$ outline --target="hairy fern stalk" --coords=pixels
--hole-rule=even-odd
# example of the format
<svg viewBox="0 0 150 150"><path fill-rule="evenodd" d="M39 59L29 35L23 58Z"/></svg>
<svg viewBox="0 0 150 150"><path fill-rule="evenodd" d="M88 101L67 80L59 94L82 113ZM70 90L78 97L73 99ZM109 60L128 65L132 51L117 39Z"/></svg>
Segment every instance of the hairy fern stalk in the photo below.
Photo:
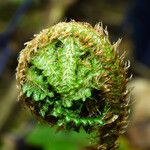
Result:
<svg viewBox="0 0 150 150"><path fill-rule="evenodd" d="M112 149L116 149L116 141L119 135L122 134L127 126L128 119L129 105L128 91L126 85L129 79L127 77L127 70L129 66L129 62L124 62L123 59L124 55L119 56L118 51L118 45L120 41L112 45L109 40L107 31L103 29L102 25L98 24L93 28L90 24L72 21L70 23L62 22L42 31L40 34L35 35L34 39L26 43L26 47L21 51L18 64L16 78L17 76L17 86L19 90L19 98L20 102L26 105L36 116L52 125L68 130L73 130L78 131L82 128L88 133L92 135L95 142L93 148L101 150Z"/></svg>

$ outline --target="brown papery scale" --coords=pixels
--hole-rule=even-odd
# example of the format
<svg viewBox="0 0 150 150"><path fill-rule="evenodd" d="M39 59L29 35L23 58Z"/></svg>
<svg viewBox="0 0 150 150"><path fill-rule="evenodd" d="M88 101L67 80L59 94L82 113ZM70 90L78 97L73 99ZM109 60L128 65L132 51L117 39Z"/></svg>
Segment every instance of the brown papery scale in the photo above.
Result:
<svg viewBox="0 0 150 150"><path fill-rule="evenodd" d="M94 27L87 23L71 21L72 22L62 22L46 29L36 35L34 39L26 43L26 47L20 53L16 76L17 80L17 85L19 92L19 101L26 106L41 120L48 122L51 126L54 125L59 128L66 130L79 132L82 127L92 138L91 143L92 141L91 148L99 150L111 150L116 149L117 145L116 142L120 134L123 134L126 129L128 123L129 105L129 92L126 87L129 79L127 76L127 71L130 65L128 61L124 63L124 55L120 56L119 54L118 47L120 40L114 44L111 44L108 37L108 32L104 30L101 24L98 24Z"/></svg>

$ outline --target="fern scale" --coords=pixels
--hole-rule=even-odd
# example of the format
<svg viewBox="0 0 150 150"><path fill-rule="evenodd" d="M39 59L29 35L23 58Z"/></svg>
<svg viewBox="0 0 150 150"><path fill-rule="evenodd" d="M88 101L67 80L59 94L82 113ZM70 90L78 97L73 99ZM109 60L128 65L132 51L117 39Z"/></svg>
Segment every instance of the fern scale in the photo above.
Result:
<svg viewBox="0 0 150 150"><path fill-rule="evenodd" d="M90 25L91 24L72 21L67 23L63 22L57 24L47 29L36 35L34 39L26 43L26 47L21 51L16 75L19 92L19 100L24 104L38 117L52 125L56 125L58 127L62 127L65 129L79 131L81 127L88 133L95 136L95 149L115 149L116 145L116 141L119 135L122 134L126 127L129 109L128 103L129 101L128 96L128 92L126 85L128 81L127 76L127 71L129 64L124 62L122 57L119 56L118 51L118 41L116 44L112 45L109 40L107 31L103 29L102 25L97 24L94 28Z"/></svg>

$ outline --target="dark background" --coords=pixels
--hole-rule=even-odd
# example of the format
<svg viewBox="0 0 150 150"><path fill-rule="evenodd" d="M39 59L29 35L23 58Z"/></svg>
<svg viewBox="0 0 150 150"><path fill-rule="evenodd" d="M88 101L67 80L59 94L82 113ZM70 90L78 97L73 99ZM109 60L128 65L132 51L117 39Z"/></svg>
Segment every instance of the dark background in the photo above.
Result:
<svg viewBox="0 0 150 150"><path fill-rule="evenodd" d="M24 48L24 43L32 39L34 34L39 33L39 31L61 21L69 21L73 19L77 21L84 21L94 25L97 23L102 21L104 27L107 26L111 42L116 42L118 38L122 38L122 42L120 46L120 51L127 51L126 59L130 59L131 63L130 73L133 73L133 78L129 84L129 87L135 87L132 91L131 116L130 122L127 133L119 139L121 144L120 150L150 150L150 29L149 31L150 23L150 0L67 0L7 0L3 1L1 0L0 3L0 149L5 150L41 150L39 149L48 150L78 150L87 143L82 139L86 136L84 132L79 134L78 136L74 133L60 133L56 134L53 129L52 129L46 125L40 125L29 112L22 107L17 100L17 94L15 76L18 56L20 51Z"/></svg>

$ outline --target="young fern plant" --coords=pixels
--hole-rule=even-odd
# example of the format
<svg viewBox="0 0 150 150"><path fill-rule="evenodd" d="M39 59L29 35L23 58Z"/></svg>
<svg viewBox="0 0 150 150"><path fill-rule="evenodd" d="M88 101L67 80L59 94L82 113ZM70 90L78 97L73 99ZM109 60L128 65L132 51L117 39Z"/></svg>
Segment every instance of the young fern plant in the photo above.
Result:
<svg viewBox="0 0 150 150"><path fill-rule="evenodd" d="M72 21L70 22L61 22L47 29L36 35L34 39L26 43L26 47L21 51L18 64L16 77L17 79L17 86L19 90L19 98L20 102L26 105L36 116L52 125L68 130L78 131L82 128L93 137L92 145L93 149L106 150L115 149L118 136L124 132L127 126L129 109L129 100L128 96L129 92L126 86L129 79L127 76L127 71L129 67L129 62L124 62L123 59L124 55L119 56L118 47L120 40L112 46L109 40L107 31L103 29L102 25L98 24L93 28L90 24L86 23Z"/></svg>

